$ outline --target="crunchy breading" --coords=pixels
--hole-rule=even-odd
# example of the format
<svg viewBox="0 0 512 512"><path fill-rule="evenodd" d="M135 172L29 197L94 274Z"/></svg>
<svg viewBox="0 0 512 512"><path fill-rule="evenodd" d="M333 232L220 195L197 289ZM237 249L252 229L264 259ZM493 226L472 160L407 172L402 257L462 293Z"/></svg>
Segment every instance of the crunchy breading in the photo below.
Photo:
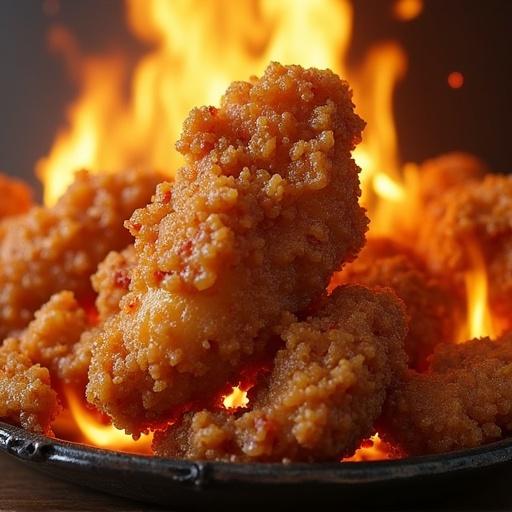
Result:
<svg viewBox="0 0 512 512"><path fill-rule="evenodd" d="M137 262L132 272L130 291L121 301L121 312L106 323L93 351L88 390L89 401L111 416L116 426L135 434L168 418L191 400L203 400L224 385L243 363L263 349L283 314L300 311L324 291L331 274L342 262L353 259L364 242L367 220L359 203L358 168L349 154L360 139L364 122L355 114L349 87L332 72L271 64L260 79L232 83L218 108L204 107L192 110L177 146L186 159L186 166L179 171L174 184L161 184L152 203L134 214L129 224L135 239Z"/></svg>

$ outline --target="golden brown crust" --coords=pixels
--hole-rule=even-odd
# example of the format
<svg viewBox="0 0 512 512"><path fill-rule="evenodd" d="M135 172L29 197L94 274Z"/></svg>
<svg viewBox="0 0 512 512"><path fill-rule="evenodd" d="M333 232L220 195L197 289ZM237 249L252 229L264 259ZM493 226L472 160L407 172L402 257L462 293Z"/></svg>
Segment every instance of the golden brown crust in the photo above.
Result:
<svg viewBox="0 0 512 512"><path fill-rule="evenodd" d="M512 227L512 176L488 175L481 181L471 182L451 189L434 200L427 210L420 230L420 248L432 270L442 275L449 273L458 278L459 288L464 289L464 273L476 267L475 252L482 254L489 280L489 293L492 310L506 322L510 328L510 315L512 311Z"/></svg>
<svg viewBox="0 0 512 512"><path fill-rule="evenodd" d="M192 110L177 148L184 154L188 165L179 171L174 184L161 184L151 205L135 213L129 223L136 240L137 264L133 270L130 293L123 298L121 313L108 322L94 353L87 399L111 416L117 425L135 434L183 404L213 392L238 370L242 361L261 349L266 339L265 330L278 323L283 312L300 310L324 290L331 272L340 262L353 258L363 243L367 220L357 201L359 194L358 169L350 156L364 123L355 115L348 86L331 72L270 64L263 77L250 83L236 82L229 88L219 109L208 107Z"/></svg>
<svg viewBox="0 0 512 512"><path fill-rule="evenodd" d="M6 175L0 174L0 220L10 216L22 214L29 210L32 205L32 194L28 186L22 182ZM0 238L1 236L1 227L0 229Z"/></svg>
<svg viewBox="0 0 512 512"><path fill-rule="evenodd" d="M32 431L47 434L51 434L51 423L59 411L57 395L51 387L49 370L38 365L33 365L29 358L20 352L18 340L11 339L4 342L0 349L0 418L4 421L10 422Z"/></svg>
<svg viewBox="0 0 512 512"><path fill-rule="evenodd" d="M147 203L161 178L158 174L129 171L114 175L91 175L84 171L77 174L75 181L55 206L51 208L35 207L23 216L11 219L6 223L0 243L0 338L25 326L31 320L33 313L49 299L52 294L66 289L75 293L78 299L92 293L89 277L110 250L121 249L130 243L130 236L122 223L132 214L133 210Z"/></svg>
<svg viewBox="0 0 512 512"><path fill-rule="evenodd" d="M356 260L344 267L342 271L335 274L331 280L330 289L341 283L357 283L372 287L390 287L404 303L409 317L409 328L405 343L410 366L417 369L425 369L427 358L439 343L452 343L456 338L459 323L462 318L463 309L460 305L464 298L459 296L449 286L449 278L437 278L427 270L422 262L412 251L389 239L373 238L368 241Z"/></svg>
<svg viewBox="0 0 512 512"><path fill-rule="evenodd" d="M198 459L216 459L238 461L316 461L335 460L354 451L362 440L371 433L374 421L379 416L388 386L403 374L406 368L406 356L402 346L406 331L406 321L402 305L390 294L372 291L358 286L339 287L331 296L323 309L303 322L293 322L281 333L286 346L277 353L272 373L252 391L249 411L236 416L224 411L213 412L207 411L186 415L182 423L171 427L165 434L157 434L154 446L157 455Z"/></svg>
<svg viewBox="0 0 512 512"><path fill-rule="evenodd" d="M440 345L434 354L428 372L424 374L411 371L403 382L388 398L379 432L400 445L410 454L438 453L473 447L496 440L512 432L512 332L495 341L486 338L473 340L457 345Z"/></svg>

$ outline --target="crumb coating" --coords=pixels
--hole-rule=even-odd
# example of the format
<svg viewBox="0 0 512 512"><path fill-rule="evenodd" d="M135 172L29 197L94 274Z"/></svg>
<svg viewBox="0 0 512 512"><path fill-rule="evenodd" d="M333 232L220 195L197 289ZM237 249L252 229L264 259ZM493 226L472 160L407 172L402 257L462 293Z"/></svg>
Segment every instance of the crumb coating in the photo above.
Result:
<svg viewBox="0 0 512 512"><path fill-rule="evenodd" d="M226 383L230 375L264 346L267 332L285 313L299 311L324 290L330 275L342 262L353 259L364 242L367 220L358 202L359 193L358 168L349 153L360 140L364 124L355 113L348 85L331 72L271 64L260 79L232 84L222 99L220 108L204 107L192 110L176 147L185 156L186 166L179 171L174 183L161 184L152 203L134 214L128 226L135 237L137 263L131 274L130 292L121 300L121 312L106 324L93 353L88 390L89 401L111 416L117 426L135 434L165 418L185 403L207 396Z"/></svg>

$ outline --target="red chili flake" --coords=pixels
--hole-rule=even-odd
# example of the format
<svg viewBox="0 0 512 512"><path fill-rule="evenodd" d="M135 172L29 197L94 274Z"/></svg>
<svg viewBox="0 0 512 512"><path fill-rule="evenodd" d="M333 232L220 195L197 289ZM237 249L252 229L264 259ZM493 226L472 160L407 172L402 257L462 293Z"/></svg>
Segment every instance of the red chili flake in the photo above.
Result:
<svg viewBox="0 0 512 512"><path fill-rule="evenodd" d="M179 250L179 253L183 256L190 256L192 252L193 244L192 240L188 238L181 246Z"/></svg>
<svg viewBox="0 0 512 512"><path fill-rule="evenodd" d="M160 283L162 281L166 274L165 272L158 270L154 272L154 276L156 280L156 281Z"/></svg>
<svg viewBox="0 0 512 512"><path fill-rule="evenodd" d="M128 305L128 308L132 311L138 307L138 301L135 297Z"/></svg>
<svg viewBox="0 0 512 512"><path fill-rule="evenodd" d="M139 232L140 231L142 226L138 223L134 223L130 222L129 225L131 229L137 232Z"/></svg>
<svg viewBox="0 0 512 512"><path fill-rule="evenodd" d="M114 282L115 286L119 288L128 289L129 285L130 285L131 279L127 272L122 270L117 270L114 275Z"/></svg>
<svg viewBox="0 0 512 512"><path fill-rule="evenodd" d="M217 114L218 113L218 109L217 108L213 106L209 106L208 109L209 113L213 116Z"/></svg>
<svg viewBox="0 0 512 512"><path fill-rule="evenodd" d="M164 204L169 204L172 198L172 191L170 190L166 190L163 195L161 202Z"/></svg>

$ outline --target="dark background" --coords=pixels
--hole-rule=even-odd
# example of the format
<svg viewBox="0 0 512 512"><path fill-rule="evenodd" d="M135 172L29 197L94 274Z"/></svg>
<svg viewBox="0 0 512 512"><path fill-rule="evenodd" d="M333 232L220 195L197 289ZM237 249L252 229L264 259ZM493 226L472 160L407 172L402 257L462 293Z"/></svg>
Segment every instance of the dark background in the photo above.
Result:
<svg viewBox="0 0 512 512"><path fill-rule="evenodd" d="M408 73L396 90L395 109L402 161L419 161L446 151L455 149L473 152L488 162L493 170L505 172L512 170L512 156L509 139L509 125L512 112L512 0L426 0L422 14L410 22L400 22L390 16L392 0L355 0L355 22L351 58L356 63L373 42L395 39L405 48L408 58ZM84 52L98 53L106 49L125 47L134 60L146 49L130 35L125 27L122 0L0 0L0 170L32 180L35 161L48 152L58 126L63 122L65 108L75 96L74 85L67 79L63 63L47 50L46 39L49 28L56 23L66 25L76 36ZM452 70L464 73L465 83L461 89L454 90L448 86L447 77Z"/></svg>

